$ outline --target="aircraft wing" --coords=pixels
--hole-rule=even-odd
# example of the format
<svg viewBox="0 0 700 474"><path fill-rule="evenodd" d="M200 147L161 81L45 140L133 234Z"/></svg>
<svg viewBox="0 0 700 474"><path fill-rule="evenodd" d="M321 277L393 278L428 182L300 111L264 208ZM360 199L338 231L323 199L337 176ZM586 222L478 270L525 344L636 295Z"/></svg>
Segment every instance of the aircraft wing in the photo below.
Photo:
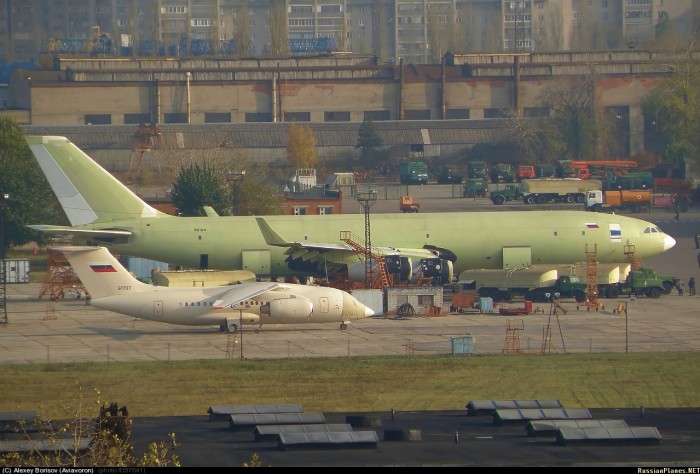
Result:
<svg viewBox="0 0 700 474"><path fill-rule="evenodd" d="M341 261L348 257L352 257L356 258L358 250L346 243L329 243L295 242L287 241L275 231L271 227L263 218L257 216L256 220L267 244L272 246L287 247L285 254L290 256L294 259L302 258L304 260L323 260L329 257L330 252L334 258L330 260L337 260ZM382 256L402 256L414 258L431 258L437 256L437 253L429 249L419 248L408 248L376 247L372 246L373 253Z"/></svg>
<svg viewBox="0 0 700 474"><path fill-rule="evenodd" d="M81 229L67 226L45 225L29 225L29 227L35 230L47 233L58 234L74 235L98 237L130 236L132 235L132 231L113 229Z"/></svg>
<svg viewBox="0 0 700 474"><path fill-rule="evenodd" d="M277 283L273 282L253 282L249 283L243 283L239 285L234 285L220 296L222 297L215 301L212 306L215 309L221 309L235 305L245 300L273 290L281 286Z"/></svg>

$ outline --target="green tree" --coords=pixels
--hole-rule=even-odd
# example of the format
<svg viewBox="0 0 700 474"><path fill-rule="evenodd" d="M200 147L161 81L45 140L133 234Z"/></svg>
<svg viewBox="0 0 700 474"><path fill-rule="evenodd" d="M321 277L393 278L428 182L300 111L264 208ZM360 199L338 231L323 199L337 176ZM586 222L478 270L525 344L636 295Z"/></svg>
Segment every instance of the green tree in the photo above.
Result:
<svg viewBox="0 0 700 474"><path fill-rule="evenodd" d="M656 87L642 100L641 105L645 120L645 138L647 148L659 156L665 162L681 163L685 161L697 162L700 157L700 68L690 57L692 46L684 53L672 53L668 56L674 59L662 67L673 71L672 75Z"/></svg>
<svg viewBox="0 0 700 474"><path fill-rule="evenodd" d="M315 168L318 164L318 152L315 137L310 127L296 123L291 123L289 127L286 154L287 159L295 169L304 168Z"/></svg>
<svg viewBox="0 0 700 474"><path fill-rule="evenodd" d="M358 139L355 148L361 150L361 163L366 167L372 164L379 157L378 148L382 146L383 142L376 129L374 122L370 119L365 119L360 126L358 133Z"/></svg>
<svg viewBox="0 0 700 474"><path fill-rule="evenodd" d="M266 174L263 170L252 173L246 173L245 177L235 183L232 187L232 199L235 215L278 215L282 213L283 204L283 200L282 196L275 192L274 187L265 181Z"/></svg>
<svg viewBox="0 0 700 474"><path fill-rule="evenodd" d="M27 144L24 132L16 121L7 117L0 117L0 199L3 205L3 229L5 249L33 241L44 243L44 238L42 234L27 227L32 224L51 224L68 223L64 215L62 220L57 217L63 214L49 185ZM8 200L3 199L4 194L9 194Z"/></svg>
<svg viewBox="0 0 700 474"><path fill-rule="evenodd" d="M225 174L221 169L206 162L200 163L194 163L181 169L174 184L171 199L180 214L184 216L205 216L204 206L211 206L219 215L226 215L230 214L231 200L230 193L225 181Z"/></svg>

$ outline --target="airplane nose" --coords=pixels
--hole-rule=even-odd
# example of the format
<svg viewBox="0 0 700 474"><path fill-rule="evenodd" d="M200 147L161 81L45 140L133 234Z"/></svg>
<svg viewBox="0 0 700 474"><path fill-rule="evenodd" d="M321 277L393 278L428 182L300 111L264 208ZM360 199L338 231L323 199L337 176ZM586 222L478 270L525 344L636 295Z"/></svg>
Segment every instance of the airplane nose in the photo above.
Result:
<svg viewBox="0 0 700 474"><path fill-rule="evenodd" d="M355 297L348 293L344 293L343 298L343 313L344 317L348 317L352 319L359 319L372 316L374 315L374 311L361 302Z"/></svg>
<svg viewBox="0 0 700 474"><path fill-rule="evenodd" d="M666 235L664 239L664 249L662 250L666 251L670 249L675 246L676 242L676 240L672 237L668 235Z"/></svg>

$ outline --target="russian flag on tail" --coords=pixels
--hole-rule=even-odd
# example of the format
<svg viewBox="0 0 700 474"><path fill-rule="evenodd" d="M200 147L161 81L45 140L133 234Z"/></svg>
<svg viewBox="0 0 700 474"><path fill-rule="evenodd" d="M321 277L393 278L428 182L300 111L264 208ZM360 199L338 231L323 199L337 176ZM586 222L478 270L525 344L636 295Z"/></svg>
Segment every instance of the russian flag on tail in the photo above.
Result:
<svg viewBox="0 0 700 474"><path fill-rule="evenodd" d="M598 224L594 223L586 223L586 227L590 229L595 229L599 228Z"/></svg>

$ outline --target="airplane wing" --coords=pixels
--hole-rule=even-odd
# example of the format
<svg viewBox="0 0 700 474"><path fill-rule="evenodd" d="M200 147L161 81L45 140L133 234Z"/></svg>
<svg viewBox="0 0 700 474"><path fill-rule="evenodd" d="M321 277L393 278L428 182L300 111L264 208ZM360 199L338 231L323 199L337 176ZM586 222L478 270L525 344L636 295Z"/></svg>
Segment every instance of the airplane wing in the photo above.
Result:
<svg viewBox="0 0 700 474"><path fill-rule="evenodd" d="M132 232L127 230L107 229L80 229L67 226L45 225L29 225L28 227L41 232L56 234L77 235L84 236L103 237L126 236L131 236Z"/></svg>
<svg viewBox="0 0 700 474"><path fill-rule="evenodd" d="M323 260L329 257L329 253L333 254L334 259L338 259L343 260L349 256L356 258L357 250L347 243L329 243L295 242L287 241L275 231L271 227L264 218L256 217L256 220L267 244L272 246L287 247L285 254L290 256L294 259L302 258L304 260ZM382 256L402 256L414 258L434 258L438 253L430 249L414 248L374 247L373 245L372 250L375 254Z"/></svg>
<svg viewBox="0 0 700 474"><path fill-rule="evenodd" d="M233 286L220 296L222 297L215 301L212 306L215 309L221 309L235 305L245 300L273 290L281 286L277 283L273 282L251 282Z"/></svg>

